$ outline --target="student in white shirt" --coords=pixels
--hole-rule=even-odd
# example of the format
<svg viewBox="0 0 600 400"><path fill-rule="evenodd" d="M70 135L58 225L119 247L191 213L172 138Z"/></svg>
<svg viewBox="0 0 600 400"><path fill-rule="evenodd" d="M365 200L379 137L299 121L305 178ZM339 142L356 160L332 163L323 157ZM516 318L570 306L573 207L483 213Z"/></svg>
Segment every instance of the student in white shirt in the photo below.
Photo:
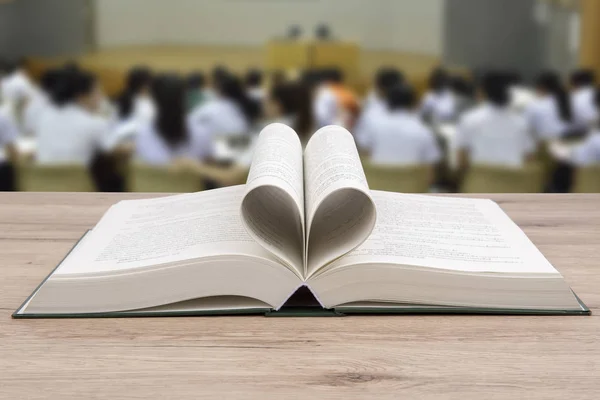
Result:
<svg viewBox="0 0 600 400"><path fill-rule="evenodd" d="M21 61L12 63L8 62L4 67L3 76L0 82L0 99L6 102L10 102L16 104L27 100L34 95L36 90L34 85L27 74Z"/></svg>
<svg viewBox="0 0 600 400"><path fill-rule="evenodd" d="M260 103L264 101L266 95L265 91L263 87L263 75L261 71L256 69L250 69L246 74L244 81L248 97Z"/></svg>
<svg viewBox="0 0 600 400"><path fill-rule="evenodd" d="M571 160L574 165L578 167L583 167L595 165L600 165L600 130L597 126L585 140L585 141L576 147L571 154ZM594 97L594 104L597 110L600 110L600 90L596 90Z"/></svg>
<svg viewBox="0 0 600 400"><path fill-rule="evenodd" d="M243 136L248 134L251 126L259 116L260 112L260 107L251 99L246 94L239 79L232 75L226 75L218 78L215 96L214 99L205 102L190 113L189 120L190 124L196 129L201 130L206 133L211 140L221 137Z"/></svg>
<svg viewBox="0 0 600 400"><path fill-rule="evenodd" d="M15 173L13 165L17 159L17 153L15 143L18 135L17 128L6 114L5 112L0 112L0 191L14 191L16 188L16 184Z"/></svg>
<svg viewBox="0 0 600 400"><path fill-rule="evenodd" d="M40 80L40 90L38 90L36 94L28 103L25 109L23 125L24 127L24 133L32 135L38 131L40 122L43 115L51 106L51 102L52 94L60 77L60 70L56 69L50 69L45 71Z"/></svg>
<svg viewBox="0 0 600 400"><path fill-rule="evenodd" d="M584 129L593 127L598 121L599 114L594 104L595 82L595 76L592 71L584 70L580 70L573 73L571 77L571 85L572 89L571 98L573 109L575 123L580 127Z"/></svg>
<svg viewBox="0 0 600 400"><path fill-rule="evenodd" d="M435 69L432 73L429 79L429 90L425 95L420 108L421 115L426 121L430 121L434 123L442 123L451 121L456 118L456 102L453 94L450 88L450 78L447 72L442 69Z"/></svg>
<svg viewBox="0 0 600 400"><path fill-rule="evenodd" d="M353 131L359 149L366 147L370 139L370 135L377 124L380 118L388 113L387 100L387 93L391 88L404 83L404 78L401 72L393 68L382 68L376 74L374 88L368 96L363 107L362 112Z"/></svg>
<svg viewBox="0 0 600 400"><path fill-rule="evenodd" d="M116 120L113 125L109 141L114 145L125 143L134 139L142 127L152 123L156 115L156 107L150 93L153 79L152 73L148 68L142 67L136 67L129 71L126 81L125 87L123 91L116 100Z"/></svg>
<svg viewBox="0 0 600 400"><path fill-rule="evenodd" d="M113 150L104 145L109 133L109 122L96 114L102 98L101 90L95 76L86 72L74 72L65 70L61 72L61 76L54 91L53 98L53 106L46 110L40 120L36 134L38 140L37 159L38 164L76 164L89 166L97 153Z"/></svg>
<svg viewBox="0 0 600 400"><path fill-rule="evenodd" d="M359 112L359 105L358 100L354 94L348 87L344 85L344 77L342 71L337 68L328 68L319 72L319 82L314 97L314 105L313 112L317 129L330 125L340 125L352 130Z"/></svg>
<svg viewBox="0 0 600 400"><path fill-rule="evenodd" d="M315 131L312 127L312 110L310 102L310 95L309 88L299 82L290 82L276 85L272 88L268 97L265 103L265 116L268 123L282 123L293 128L298 134L303 144L307 144L309 137Z"/></svg>
<svg viewBox="0 0 600 400"><path fill-rule="evenodd" d="M510 109L510 97L507 84L503 75L499 73L489 73L483 78L482 87L485 103L464 115L458 124L456 141L459 152L459 171L462 176L470 165L487 165L517 168L522 167L525 161L532 157L536 149L534 142L528 132L526 119Z"/></svg>
<svg viewBox="0 0 600 400"><path fill-rule="evenodd" d="M157 109L156 117L152 122L145 125L136 137L135 148L135 157L140 161L147 164L168 166L180 158L188 158L194 160L202 160L209 157L212 153L212 144L209 136L202 126L195 126L186 122L186 89L185 82L176 75L162 75L155 79L152 89L152 96Z"/></svg>
<svg viewBox="0 0 600 400"><path fill-rule="evenodd" d="M530 129L536 141L544 146L548 141L559 138L571 131L575 127L574 120L574 114L569 96L562 84L559 75L553 72L544 72L536 80L536 85L537 98L528 108L525 114L527 118Z"/></svg>
<svg viewBox="0 0 600 400"><path fill-rule="evenodd" d="M529 106L536 100L535 92L523 84L523 79L520 73L516 71L510 71L506 73L506 79L508 80L509 92L511 100L511 108L518 112L523 112L529 108Z"/></svg>
<svg viewBox="0 0 600 400"><path fill-rule="evenodd" d="M372 163L382 165L427 165L431 167L431 178L433 182L434 165L440 161L441 153L434 134L428 127L424 125L415 109L416 103L416 96L413 89L406 85L398 85L388 91L387 102L389 113L381 118L374 128L368 146Z"/></svg>

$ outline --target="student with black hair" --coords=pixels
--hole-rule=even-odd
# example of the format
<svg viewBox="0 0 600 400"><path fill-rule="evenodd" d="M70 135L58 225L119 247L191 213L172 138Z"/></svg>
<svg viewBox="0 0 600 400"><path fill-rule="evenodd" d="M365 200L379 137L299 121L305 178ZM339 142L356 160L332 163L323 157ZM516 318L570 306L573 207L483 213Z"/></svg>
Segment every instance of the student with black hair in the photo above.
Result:
<svg viewBox="0 0 600 400"><path fill-rule="evenodd" d="M89 165L97 153L112 150L106 146L106 141L109 134L109 121L97 115L97 111L100 106L102 95L99 83L94 75L85 71L76 72L63 69L58 75L56 85L53 91L52 98L53 106L48 108L42 116L39 122L36 134L38 140L37 159L38 164L72 164Z"/></svg>
<svg viewBox="0 0 600 400"><path fill-rule="evenodd" d="M151 123L156 115L156 108L150 93L152 84L153 76L151 70L145 67L134 67L128 73L125 84L125 87L116 100L117 112L117 116L119 123L125 123L130 121L134 121L140 125Z"/></svg>
<svg viewBox="0 0 600 400"><path fill-rule="evenodd" d="M476 104L474 83L468 79L462 76L454 76L450 78L450 89L452 92L455 99L455 105L456 115L459 116L470 109Z"/></svg>
<svg viewBox="0 0 600 400"><path fill-rule="evenodd" d="M189 74L187 78L187 83L186 106L188 111L191 111L202 104L207 100L206 85L206 80L204 75L201 71L197 71Z"/></svg>
<svg viewBox="0 0 600 400"><path fill-rule="evenodd" d="M549 70L540 74L535 83L537 98L529 107L526 111L526 115L530 130L538 143L545 144L550 140L559 138L571 130L574 125L574 113L569 95L564 87L558 74Z"/></svg>
<svg viewBox="0 0 600 400"><path fill-rule="evenodd" d="M452 121L456 118L456 102L450 87L450 76L443 68L438 68L433 71L429 78L429 89L425 95L421 104L420 109L421 116L427 121L435 123L440 123Z"/></svg>
<svg viewBox="0 0 600 400"><path fill-rule="evenodd" d="M246 74L244 80L247 96L252 99L260 103L264 102L265 96L265 91L263 87L263 75L261 71L257 69L250 69Z"/></svg>
<svg viewBox="0 0 600 400"><path fill-rule="evenodd" d="M51 99L60 77L60 69L49 69L42 74L39 87L35 94L27 104L24 111L23 118L23 130L25 134L33 135L37 131L39 123L44 113L51 105Z"/></svg>
<svg viewBox="0 0 600 400"><path fill-rule="evenodd" d="M145 126L136 138L135 149L135 156L139 161L153 165L169 165L179 158L188 158L196 160L201 160L209 156L212 152L210 137L200 130L194 129L186 120L186 83L176 75L159 75L155 80L152 87L152 97L157 107L157 115L153 122Z"/></svg>
<svg viewBox="0 0 600 400"><path fill-rule="evenodd" d="M295 82L290 82L277 85L272 88L265 102L265 117L269 123L282 123L291 127L297 132L303 144L306 144L313 130L309 89L305 85Z"/></svg>
<svg viewBox="0 0 600 400"><path fill-rule="evenodd" d="M314 96L314 105L313 109L316 125L316 129L329 125L340 125L352 130L358 116L360 107L357 97L349 88L344 85L344 77L342 71L336 68L329 68L321 71L319 83Z"/></svg>
<svg viewBox="0 0 600 400"><path fill-rule="evenodd" d="M16 178L14 166L17 160L17 152L15 144L18 136L18 132L17 128L10 117L2 110L0 110L0 191L12 191L16 190Z"/></svg>
<svg viewBox="0 0 600 400"><path fill-rule="evenodd" d="M377 124L379 119L386 115L388 111L387 104L387 96L389 89L405 82L404 75L395 68L386 67L378 70L375 77L374 86L367 98L362 108L361 114L353 131L359 149L365 148L372 131Z"/></svg>
<svg viewBox="0 0 600 400"><path fill-rule="evenodd" d="M572 164L573 164L577 167L587 167L596 165L600 165L600 129L597 125L584 141L573 150L571 157ZM600 112L600 89L596 89L594 96L594 105L597 111Z"/></svg>
<svg viewBox="0 0 600 400"><path fill-rule="evenodd" d="M35 94L36 89L25 69L25 65L23 60L17 60L19 61L7 62L4 63L3 72L1 75L2 79L0 81L0 101L10 103L16 107L19 105L25 106L26 102L30 100Z"/></svg>
<svg viewBox="0 0 600 400"><path fill-rule="evenodd" d="M595 88L596 81L594 72L590 70L578 70L573 73L570 80L571 86L571 101L573 109L574 122L582 129L591 128L598 122L599 114L594 104Z"/></svg>
<svg viewBox="0 0 600 400"><path fill-rule="evenodd" d="M421 120L416 110L417 98L413 89L404 83L388 90L386 102L389 111L387 115L381 117L374 128L372 134L369 139L367 148L371 158L371 163L383 165L426 165L431 167L431 178L433 182L433 166L441 159L441 153L434 134Z"/></svg>
<svg viewBox="0 0 600 400"><path fill-rule="evenodd" d="M535 93L528 87L524 85L523 78L519 72L515 70L511 70L506 73L506 78L508 83L511 100L511 107L518 112L523 112L535 102Z"/></svg>
<svg viewBox="0 0 600 400"><path fill-rule="evenodd" d="M248 97L239 78L232 75L226 75L218 80L214 99L207 101L192 111L189 117L190 124L196 128L205 132L213 139L218 137L237 136L248 134L251 126L255 123L260 114L260 106L254 101Z"/></svg>
<svg viewBox="0 0 600 400"><path fill-rule="evenodd" d="M486 165L501 166L517 168L523 166L524 162L533 156L536 149L534 142L528 131L525 118L511 110L509 88L503 73L490 72L484 76L481 86L482 96L484 100L483 104L464 115L461 119L457 128L456 139L456 146L459 152L459 171L462 176L470 165Z"/></svg>

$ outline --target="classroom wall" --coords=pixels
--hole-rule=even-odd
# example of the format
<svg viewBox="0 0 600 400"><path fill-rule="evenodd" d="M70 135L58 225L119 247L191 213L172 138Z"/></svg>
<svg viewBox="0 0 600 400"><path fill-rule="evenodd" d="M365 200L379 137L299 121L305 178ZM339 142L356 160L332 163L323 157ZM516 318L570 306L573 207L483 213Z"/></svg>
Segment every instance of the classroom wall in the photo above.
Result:
<svg viewBox="0 0 600 400"><path fill-rule="evenodd" d="M356 41L366 48L398 50L433 55L442 55L442 34L445 0L168 0L95 0L96 42L99 48L105 48L124 45L180 44L261 45L270 38L283 35L291 24L297 24L303 27L305 33L312 34L316 25L326 21L339 38Z"/></svg>
<svg viewBox="0 0 600 400"><path fill-rule="evenodd" d="M87 47L89 39L89 27L90 15L88 15L90 0L14 0L6 2L0 2L0 56L11 58L26 56L50 56L77 55L83 52Z"/></svg>
<svg viewBox="0 0 600 400"><path fill-rule="evenodd" d="M551 23L549 14L538 0L447 0L444 33L444 63L477 69L496 68L509 68L518 70L526 77L531 77L550 64L550 32L558 30Z"/></svg>

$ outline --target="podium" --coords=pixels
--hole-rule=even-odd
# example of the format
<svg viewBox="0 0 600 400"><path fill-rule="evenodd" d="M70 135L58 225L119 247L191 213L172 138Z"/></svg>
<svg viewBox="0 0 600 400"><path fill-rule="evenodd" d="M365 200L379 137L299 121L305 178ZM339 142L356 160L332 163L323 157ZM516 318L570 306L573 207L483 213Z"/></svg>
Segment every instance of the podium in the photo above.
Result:
<svg viewBox="0 0 600 400"><path fill-rule="evenodd" d="M330 40L326 41L302 41L280 40L273 40L268 42L266 51L267 57L266 67L270 70L285 70L283 71L306 69L314 69L332 67L339 68L343 73L347 82L356 82L359 78L360 49L357 43Z"/></svg>

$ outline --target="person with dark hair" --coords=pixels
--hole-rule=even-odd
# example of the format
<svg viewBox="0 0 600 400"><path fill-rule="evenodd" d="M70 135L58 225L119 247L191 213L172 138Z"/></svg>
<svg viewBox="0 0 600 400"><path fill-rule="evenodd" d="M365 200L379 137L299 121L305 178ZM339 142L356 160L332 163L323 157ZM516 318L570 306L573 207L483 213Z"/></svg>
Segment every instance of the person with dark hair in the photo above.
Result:
<svg viewBox="0 0 600 400"><path fill-rule="evenodd" d="M118 121L122 123L134 120L141 124L147 124L152 122L156 114L156 110L150 94L153 77L151 70L145 67L134 67L128 73L125 84L125 87L116 100Z"/></svg>
<svg viewBox="0 0 600 400"><path fill-rule="evenodd" d="M587 167L596 165L600 165L600 129L597 125L584 141L573 150L571 156L571 162L577 167ZM600 89L596 89L594 96L594 105L597 111L600 112Z"/></svg>
<svg viewBox="0 0 600 400"><path fill-rule="evenodd" d="M386 102L389 111L387 115L381 117L368 140L368 148L372 163L383 165L426 165L431 167L430 176L433 183L434 165L440 161L441 153L434 134L421 120L416 110L417 98L413 88L406 84L399 84L388 90Z"/></svg>
<svg viewBox="0 0 600 400"><path fill-rule="evenodd" d="M429 90L425 95L421 104L420 111L421 115L426 121L430 121L434 123L440 123L452 121L456 118L456 102L450 87L450 76L443 68L436 68L431 74L429 78Z"/></svg>
<svg viewBox="0 0 600 400"><path fill-rule="evenodd" d="M582 69L574 72L571 76L571 101L573 109L574 122L580 127L584 129L593 127L599 120L599 114L594 104L594 100L596 79L593 71Z"/></svg>
<svg viewBox="0 0 600 400"><path fill-rule="evenodd" d="M262 103L265 97L265 92L263 86L263 75L261 71L257 69L250 69L246 74L244 81L245 86L248 97L258 102Z"/></svg>
<svg viewBox="0 0 600 400"><path fill-rule="evenodd" d="M217 83L215 98L206 102L192 111L189 117L190 124L200 130L204 131L213 139L220 137L244 136L248 134L251 127L260 115L260 105L248 97L239 78L232 75L228 75L220 78Z"/></svg>
<svg viewBox="0 0 600 400"><path fill-rule="evenodd" d="M278 122L292 127L298 134L303 144L307 143L312 130L312 122L310 98L309 89L301 83L291 82L278 85L273 87L265 103L265 116L270 123Z"/></svg>
<svg viewBox="0 0 600 400"><path fill-rule="evenodd" d="M12 191L16 190L16 175L14 167L17 160L16 140L18 136L18 132L17 128L11 119L4 110L0 110L0 191Z"/></svg>
<svg viewBox="0 0 600 400"><path fill-rule="evenodd" d="M25 69L25 63L21 60L18 61L6 62L0 83L0 99L4 102L9 102L14 105L26 103L35 93L35 87Z"/></svg>
<svg viewBox="0 0 600 400"><path fill-rule="evenodd" d="M196 130L186 121L186 83L176 75L167 74L158 76L155 80L152 87L152 97L157 109L156 117L152 123L145 126L136 138L135 150L136 158L145 163L153 165L169 165L179 158L188 158L196 160L201 160L209 156L212 152L211 144L208 136L201 131Z"/></svg>
<svg viewBox="0 0 600 400"><path fill-rule="evenodd" d="M107 152L113 150L105 144L109 134L109 121L96 114L102 99L102 94L99 83L93 74L83 71L78 72L63 70L57 76L57 80L52 96L53 106L48 108L41 116L36 133L38 139L37 162L41 164L74 164L89 165L98 152Z"/></svg>
<svg viewBox="0 0 600 400"><path fill-rule="evenodd" d="M191 111L202 104L207 100L206 87L206 80L204 75L201 71L197 71L189 74L187 78L187 92L186 96L187 100L187 110Z"/></svg>
<svg viewBox="0 0 600 400"><path fill-rule="evenodd" d="M511 107L518 112L523 112L535 102L535 93L528 87L524 85L522 76L517 70L511 70L506 73L507 82L511 99Z"/></svg>
<svg viewBox="0 0 600 400"><path fill-rule="evenodd" d="M378 125L378 120L388 113L387 102L387 93L391 88L405 83L404 75L398 70L392 67L385 67L379 69L376 74L374 81L374 86L364 103L361 113L353 130L354 135L359 149L365 148L374 127Z"/></svg>
<svg viewBox="0 0 600 400"><path fill-rule="evenodd" d="M42 74L39 89L25 107L23 118L23 129L25 133L33 135L37 131L39 123L43 114L51 105L51 99L56 88L59 82L61 71L57 69L49 69Z"/></svg>
<svg viewBox="0 0 600 400"><path fill-rule="evenodd" d="M456 104L456 114L458 117L476 105L474 85L472 81L462 76L454 76L450 78L450 90L452 91Z"/></svg>
<svg viewBox="0 0 600 400"><path fill-rule="evenodd" d="M569 95L564 87L558 74L549 70L540 74L536 80L535 85L537 96L537 100L526 110L526 114L530 129L538 143L546 144L550 140L557 139L571 130L574 125L574 114Z"/></svg>
<svg viewBox="0 0 600 400"><path fill-rule="evenodd" d="M489 72L483 78L481 84L482 96L484 100L483 104L471 111L466 113L461 119L457 128L456 139L456 147L459 152L459 170L462 176L471 164L501 166L517 168L522 166L534 153L536 149L533 139L529 134L525 118L510 109L510 96L508 83L503 73Z"/></svg>
<svg viewBox="0 0 600 400"><path fill-rule="evenodd" d="M336 68L329 68L321 71L320 76L320 82L316 89L313 111L316 123L316 129L329 125L340 125L348 128L352 128L358 116L360 108L358 99L354 92L344 85L344 79L342 71Z"/></svg>

